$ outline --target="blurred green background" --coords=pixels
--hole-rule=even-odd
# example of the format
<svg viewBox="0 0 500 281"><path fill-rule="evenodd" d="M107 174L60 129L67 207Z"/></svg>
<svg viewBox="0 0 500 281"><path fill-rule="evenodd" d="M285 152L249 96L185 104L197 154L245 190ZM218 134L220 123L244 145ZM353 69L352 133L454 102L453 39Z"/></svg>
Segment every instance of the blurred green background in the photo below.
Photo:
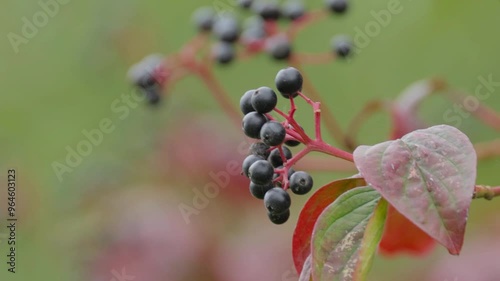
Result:
<svg viewBox="0 0 500 281"><path fill-rule="evenodd" d="M19 45L17 54L9 41L8 33L22 34L23 17L30 19L42 9L37 1L9 1L2 2L0 33L0 88L0 143L1 186L6 186L6 170L15 167L18 175L18 257L16 274L7 273L5 239L0 244L0 280L112 280L111 268L103 269L108 275L92 274L95 269L108 263L100 260L112 240L114 220L128 220L139 201L164 196L173 208L176 217L177 204L192 200L191 189L198 184L181 177L164 176L170 168L162 159L168 137L175 138L178 126L194 126L207 118L213 121L217 139L243 140L242 133L232 129L203 83L193 78L185 79L170 90L169 96L157 109L141 104L126 118L120 121L110 109L112 102L132 89L125 77L129 66L151 53L173 53L196 33L189 18L197 7L221 2L231 8L231 1L136 1L69 1L24 44ZM400 0L402 9L352 60L305 67L308 73L344 128L366 101L377 98L394 98L407 86L418 80L436 76L445 78L452 85L472 94L479 83L477 78L492 75L494 81L500 81L499 49L500 2L491 0L479 3L467 1ZM356 0L347 16L332 17L313 26L301 33L294 47L303 52L328 52L331 37L337 34L355 35L357 27L363 29L374 18L370 12L387 9L388 0L361 1ZM234 63L230 68L217 67L216 75L236 103L245 90L264 85L272 86L276 72L285 65L263 55L251 61ZM391 259L377 258L370 280L410 280L416 272L431 272L437 260L458 259L447 255L445 249L439 248L429 257L420 260L404 256ZM78 166L59 181L52 167L54 161L64 162L67 146L73 147L84 138L81 131L95 129L103 118L111 118L116 127ZM227 235L251 247L253 240L246 239L240 219L226 213L239 211L212 203L205 212L212 215L191 223L190 228L200 223L209 234L194 239L208 242L216 236L223 241ZM496 221L491 213L498 212L497 202L473 202L463 256L473 249L472 242ZM252 231L277 232L286 244L290 244L294 224L301 205L300 200L292 207L292 220L282 227L270 225L258 201L256 205ZM389 118L383 114L370 119L359 136L367 144L384 140L387 134ZM471 118L465 118L460 128L476 142L495 139L499 134ZM444 123L443 113L453 105L438 96L425 103L422 116L433 123ZM478 183L499 184L500 158L480 163ZM199 277L179 280L225 280L193 261L191 268ZM484 102L500 111L500 88ZM6 187L0 192L0 225L4 226ZM318 185L341 176L337 174L316 174ZM283 257L291 270L291 255L285 251ZM321 7L322 1L308 1L309 7ZM131 192L130 198L122 202L123 192ZM184 123L193 116L201 116L195 121ZM308 111L299 115L307 122ZM294 280L270 277L265 280ZM162 225L161 217L152 224ZM167 278L147 280L175 280Z"/></svg>

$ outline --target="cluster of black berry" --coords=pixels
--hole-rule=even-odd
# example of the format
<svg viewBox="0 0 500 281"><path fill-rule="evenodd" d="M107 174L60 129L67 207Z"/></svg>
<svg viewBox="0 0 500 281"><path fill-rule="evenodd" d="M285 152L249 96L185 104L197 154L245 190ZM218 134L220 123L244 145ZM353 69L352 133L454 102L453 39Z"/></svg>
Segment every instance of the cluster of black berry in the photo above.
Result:
<svg viewBox="0 0 500 281"><path fill-rule="evenodd" d="M238 5L244 10L252 12L254 15L246 19L241 27L236 15L222 9L217 14L212 7L203 7L196 10L193 16L193 20L197 28L201 32L212 32L217 40L212 49L213 56L216 61L221 64L227 64L233 61L236 56L236 52L235 43L239 41L251 51L257 52L263 50L270 54L275 60L285 60L289 58L292 52L292 44L285 33L272 32L266 27L266 23L275 22L279 20L298 21L302 19L306 14L306 9L303 3L299 0L287 0L280 5L274 1L259 0L255 1L251 0L237 0ZM351 47L350 41L344 36L336 36L332 42L334 51L339 57L345 57L349 55ZM325 0L325 5L331 13L342 14L348 9L348 4L347 0Z"/></svg>
<svg viewBox="0 0 500 281"><path fill-rule="evenodd" d="M153 54L146 57L142 60L136 64L131 67L128 73L128 77L132 82L145 96L149 104L154 105L160 103L161 86L158 80L159 75L158 71L161 69L161 65L163 60L163 56L157 54Z"/></svg>
<svg viewBox="0 0 500 281"><path fill-rule="evenodd" d="M297 146L301 142L287 134L287 130L296 130L285 121L281 122L275 121L269 113L276 107L278 99L276 93L270 87L261 87L254 90L247 91L240 100L240 108L244 115L242 129L248 137L261 140L251 145L250 155L245 158L242 165L243 174L252 180L249 187L252 195L259 199L263 199L268 212L269 219L276 224L282 224L288 220L290 213L289 208L292 200L286 190L290 188L294 194L307 194L313 188L313 179L308 173L301 171L295 171L287 165L287 161L292 159L292 153L287 146ZM285 99L295 98L302 89L303 77L297 69L291 67L278 71L275 81L278 90Z"/></svg>

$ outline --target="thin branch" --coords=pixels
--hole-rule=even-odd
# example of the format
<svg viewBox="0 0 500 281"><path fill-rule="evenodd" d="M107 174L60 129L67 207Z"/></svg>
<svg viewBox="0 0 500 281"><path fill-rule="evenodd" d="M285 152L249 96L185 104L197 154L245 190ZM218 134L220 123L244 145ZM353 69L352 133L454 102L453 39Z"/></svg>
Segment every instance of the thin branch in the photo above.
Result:
<svg viewBox="0 0 500 281"><path fill-rule="evenodd" d="M493 187L489 186L481 185L476 185L474 190L473 199L483 198L487 200L491 200L495 197L500 196L500 186Z"/></svg>
<svg viewBox="0 0 500 281"><path fill-rule="evenodd" d="M499 139L491 141L474 144L474 147L476 151L477 156L479 160L483 160L498 157L500 157L500 139Z"/></svg>

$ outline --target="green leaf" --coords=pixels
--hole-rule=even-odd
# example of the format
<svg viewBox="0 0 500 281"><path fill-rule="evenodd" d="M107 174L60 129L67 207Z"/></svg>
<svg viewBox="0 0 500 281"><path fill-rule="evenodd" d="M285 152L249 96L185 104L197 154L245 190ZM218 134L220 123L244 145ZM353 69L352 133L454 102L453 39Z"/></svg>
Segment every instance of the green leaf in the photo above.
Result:
<svg viewBox="0 0 500 281"><path fill-rule="evenodd" d="M312 275L314 281L354 281L365 280L383 232L387 209L387 203L376 190L369 186L355 188L346 192L325 209L319 218L314 228L312 240Z"/></svg>

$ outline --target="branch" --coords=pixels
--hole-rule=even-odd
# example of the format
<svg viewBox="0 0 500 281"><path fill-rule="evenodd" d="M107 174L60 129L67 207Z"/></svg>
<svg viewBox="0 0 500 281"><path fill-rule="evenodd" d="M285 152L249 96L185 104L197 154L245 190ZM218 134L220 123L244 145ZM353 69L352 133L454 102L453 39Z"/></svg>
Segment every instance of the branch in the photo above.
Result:
<svg viewBox="0 0 500 281"><path fill-rule="evenodd" d="M500 139L495 140L487 142L478 143L474 145L478 159L481 160L489 159L491 158L500 157Z"/></svg>
<svg viewBox="0 0 500 281"><path fill-rule="evenodd" d="M476 185L474 190L473 199L483 198L487 200L492 200L495 196L500 196L500 186L494 187L482 185Z"/></svg>

